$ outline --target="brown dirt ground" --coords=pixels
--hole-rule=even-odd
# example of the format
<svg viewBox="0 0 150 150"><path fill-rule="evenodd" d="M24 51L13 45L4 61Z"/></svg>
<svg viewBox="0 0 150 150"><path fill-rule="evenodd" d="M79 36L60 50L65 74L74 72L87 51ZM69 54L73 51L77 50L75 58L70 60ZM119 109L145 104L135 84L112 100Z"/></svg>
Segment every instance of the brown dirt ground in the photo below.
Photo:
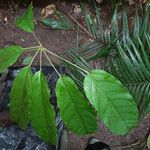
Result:
<svg viewBox="0 0 150 150"><path fill-rule="evenodd" d="M29 47L38 45L33 35L29 33L26 33L19 29L15 27L14 22L15 18L23 13L25 10L26 9L22 8L16 10L11 6L5 8L1 7L0 10L0 34L1 32L0 41L0 46L1 48L12 44L16 44L20 45L24 47ZM62 31L50 30L45 27L38 21L40 18L42 9L44 6L39 8L35 7L34 10L36 26L35 29L35 33L44 47L45 47L49 50L50 50L58 54L61 54L69 45L76 37L76 31ZM24 54L22 58L18 60L17 65L21 65L22 61L22 59L28 54ZM54 60L52 56L52 58L55 63L59 63L59 60L55 58ZM38 61L36 61L34 65L38 64Z"/></svg>
<svg viewBox="0 0 150 150"><path fill-rule="evenodd" d="M21 14L25 10L24 8L24 4L21 8L20 6L19 9L15 10L11 2L5 3L7 1L3 1L4 3L0 2L0 34L1 32L0 39L0 48L4 47L13 43L18 44L24 47L29 47L37 44L34 39L34 38L31 34L23 32L15 27L14 25L14 21L15 17ZM150 115L148 115L145 119L140 122L137 128L133 130L126 136L120 136L114 135L101 123L99 123L98 131L95 134L91 135L97 137L100 141L104 142L110 145L112 150L130 150L132 145L133 147L135 144L135 150L142 150L145 148L141 148L143 144L142 142L147 136L147 134L150 130ZM38 21L42 8L47 5L53 3L53 2L48 1L43 4L43 6L37 1L36 0L34 4L37 6L34 8L36 27L35 32L42 44L48 49L58 54L62 53L72 42L76 37L76 31L60 31L50 30L42 26ZM78 137L75 135L71 133L69 133L69 150L82 150L84 149L90 135L83 137ZM63 11L68 14L72 15L80 21L81 16L77 16L72 12L73 8L72 3L68 4L67 5L64 1L60 6ZM104 4L104 5L100 6L102 7L102 16L106 21L108 18L108 14L110 14L110 8L109 6ZM28 54L24 54L18 61L16 65L22 65L22 61L27 55ZM80 44L81 44L86 41L86 38L84 34L82 34ZM132 9L129 9L129 13L132 20L133 8L131 5ZM53 61L58 64L59 63L60 63L58 59L53 59L53 57L52 56ZM34 65L39 65L39 60L35 61ZM46 60L44 64L47 64ZM2 116L4 115L0 115L0 117Z"/></svg>
<svg viewBox="0 0 150 150"><path fill-rule="evenodd" d="M137 128L133 129L128 135L122 136L115 135L111 133L103 123L99 123L98 127L98 131L94 134L88 135L84 137L78 137L75 135L71 133L69 133L69 141L70 139L69 146L69 150L84 150L85 147L90 136L94 137L93 136L100 140L101 141L110 145L111 150L147 150L144 146L147 136L150 130L150 114L142 120L140 122ZM135 149L132 149L133 148Z"/></svg>

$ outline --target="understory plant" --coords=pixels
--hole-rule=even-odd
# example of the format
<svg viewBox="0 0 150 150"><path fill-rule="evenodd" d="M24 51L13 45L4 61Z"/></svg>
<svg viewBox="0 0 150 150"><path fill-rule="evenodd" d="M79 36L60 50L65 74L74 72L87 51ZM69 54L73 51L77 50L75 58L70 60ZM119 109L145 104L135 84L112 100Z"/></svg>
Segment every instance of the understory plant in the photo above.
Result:
<svg viewBox="0 0 150 150"><path fill-rule="evenodd" d="M105 55L101 55L97 54L93 57L90 59L96 59L107 58L107 64L106 69L122 82L128 89L133 96L135 100L139 110L140 118L143 118L150 110L150 99L149 95L150 87L149 88L150 82L150 71L149 69L150 59L149 55L150 51L150 43L149 45L150 39L150 1L148 1L145 7L145 9L141 10L137 8L136 11L134 22L134 24L130 24L130 29L129 27L129 23L126 11L125 4L122 7L122 29L123 30L119 31L119 27L117 10L118 6L116 6L111 22L112 29L109 36L110 42L111 46L112 45L113 41L117 38L119 33L121 34L117 41L113 44L113 46L108 47L104 46L103 49L107 50L105 51Z"/></svg>
<svg viewBox="0 0 150 150"><path fill-rule="evenodd" d="M53 145L56 145L57 141L57 132L55 120L55 113L53 107L50 103L50 90L48 87L47 79L42 71L43 57L47 59L59 76L56 87L56 94L57 102L60 113L61 118L64 123L69 130L80 136L96 132L97 126L97 117L103 122L104 122L109 129L115 134L124 135L128 133L132 128L136 127L138 119L138 110L135 102L132 96L127 89L119 80L109 73L103 70L89 69L80 65L73 63L49 50L43 46L36 35L34 31L33 10L33 6L31 2L26 12L21 16L17 18L15 22L16 26L29 33L34 36L37 42L37 46L26 47L22 47L18 45L13 45L9 47L3 48L0 49L0 72L4 72L8 67L15 63L22 53L33 51L35 52L35 54L30 61L29 64L22 68L15 79L11 90L10 97L10 113L12 120L18 124L21 129L26 129L29 123L30 123L36 132L44 141ZM70 66L69 69L74 69L78 74L78 70L83 75L82 88L77 84L76 79L74 80L69 76L60 74L55 67L49 56L50 55L58 58ZM40 68L39 71L34 74L32 73L31 68L32 65L37 56L39 56L39 64Z"/></svg>
<svg viewBox="0 0 150 150"><path fill-rule="evenodd" d="M140 118L142 118L149 112L150 108L149 89L150 91L149 84L149 80L150 74L149 69L150 57L149 59L150 47L149 43L150 39L150 5L148 1L144 9L141 10L140 8L136 7L136 11L134 19L131 24L129 24L128 17L126 10L126 7L122 0L123 5L119 6L118 3L114 8L112 14L113 14L107 27L102 22L99 6L94 3L95 16L84 8L85 4L81 2L81 6L85 19L87 27L87 32L93 41L87 44L85 44L80 47L76 46L76 45L71 48L65 52L68 57L76 64L80 65L84 68L90 70L95 68L89 64L94 63L98 61L99 66L95 66L98 68L101 68L111 73L125 85L133 96L135 100L139 110L140 114ZM70 68L71 72L70 76L76 80L78 85L82 87L82 83L84 76L81 71L77 71L73 68L71 68L69 64L65 64ZM117 14L122 14L122 18L120 20ZM122 8L119 13L118 12L118 6Z"/></svg>
<svg viewBox="0 0 150 150"><path fill-rule="evenodd" d="M74 46L65 52L68 57L76 64L78 64L87 70L91 70L95 68L101 68L107 71L112 74L118 79L120 80L123 85L127 88L132 96L133 96L139 111L139 120L143 119L150 111L150 56L149 58L150 50L150 1L147 1L147 4L142 9L136 6L134 20L130 21L128 19L128 15L126 9L125 1L122 1L122 5L116 1L116 6L113 7L113 11L107 27L107 24L103 24L100 13L101 11L99 6L94 2L93 8L95 15L85 8L84 2L81 2L81 6L84 16L87 27L87 32L89 36L93 41L80 47L78 46ZM68 64L64 63L70 70L70 75L76 82L81 89L83 88L82 82L85 76L80 70L77 71ZM150 135L147 141L147 147L150 148ZM144 140L146 144L146 139L149 135L146 135ZM98 64L95 66L89 64L97 63ZM120 17L120 13L121 15L121 20Z"/></svg>

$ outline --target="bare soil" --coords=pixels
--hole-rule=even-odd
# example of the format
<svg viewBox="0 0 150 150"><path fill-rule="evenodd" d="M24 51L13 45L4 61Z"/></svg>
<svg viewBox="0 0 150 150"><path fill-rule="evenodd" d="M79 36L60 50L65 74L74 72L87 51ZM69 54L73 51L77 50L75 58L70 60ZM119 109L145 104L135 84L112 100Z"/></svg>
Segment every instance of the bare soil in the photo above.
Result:
<svg viewBox="0 0 150 150"><path fill-rule="evenodd" d="M3 7L3 5L0 9L0 34L1 32L0 41L0 46L1 48L12 44L16 44L20 45L24 47L28 47L35 46L38 44L35 39L33 35L30 33L23 32L23 31L15 27L14 22L14 21L16 17L21 15L25 10L24 7L19 8L16 10L12 7L14 6ZM69 45L76 37L76 31L70 30L72 31L61 31L51 30L42 25L39 21L41 14L42 8L44 8L44 6L42 7L36 7L34 8L35 20L36 25L35 32L39 40L45 48L54 52L58 54L61 54ZM24 54L22 58L18 60L17 65L22 65L22 59L28 54ZM55 63L59 63L59 60L55 58L55 59L52 58L54 62ZM38 61L36 61L34 65L38 65Z"/></svg>
<svg viewBox="0 0 150 150"><path fill-rule="evenodd" d="M15 18L20 15L25 11L26 4L28 4L28 2L20 5L20 6L12 4L12 0L10 1L5 1L1 0L0 5L0 48L13 44L17 44L25 47L29 47L37 44L34 38L30 33L26 33L15 27L14 22ZM108 130L104 124L99 123L98 127L98 131L91 136L97 137L101 141L106 143L110 145L112 150L129 150L133 147L135 147L135 150L144 150L143 143L146 142L146 138L150 130L150 115L146 115L148 116L141 120L137 128L131 131L128 135L124 136L118 136L113 134ZM53 1L47 1L40 3L39 1L35 1L34 6L35 6L34 10L36 26L35 32L44 47L60 55L76 38L77 31L73 30L69 31L62 31L50 30L45 27L38 21L41 15L42 8L48 5L53 3ZM83 137L79 137L69 132L69 150L84 150L87 142L90 135ZM59 6L64 12L75 17L78 21L82 21L81 15L74 14L74 7L73 3L60 2ZM108 4L101 4L102 17L106 23L110 15L111 9ZM133 18L134 10L134 6L128 6L128 10L131 21ZM22 61L28 54L26 53L21 57L15 65L22 66ZM87 39L86 35L82 33L80 42L81 46ZM5 120L10 117L5 113L6 118L2 118L3 114L0 115L0 121ZM52 57L54 63L58 64L61 62L57 59ZM39 65L39 61L37 59L34 63L34 65ZM45 64L48 65L47 61L44 61Z"/></svg>
<svg viewBox="0 0 150 150"><path fill-rule="evenodd" d="M83 137L78 137L75 135L71 133L69 133L69 141L70 139L69 146L69 150L84 150L85 146L86 147L89 137L93 136L100 140L101 141L109 145L110 145L111 150L147 150L149 149L145 148L145 144L148 134L150 131L150 114L148 114L144 119L140 121L138 126L129 133L128 135L122 136L115 135L111 133L108 129L103 123L99 123L98 127L98 131L94 134Z"/></svg>

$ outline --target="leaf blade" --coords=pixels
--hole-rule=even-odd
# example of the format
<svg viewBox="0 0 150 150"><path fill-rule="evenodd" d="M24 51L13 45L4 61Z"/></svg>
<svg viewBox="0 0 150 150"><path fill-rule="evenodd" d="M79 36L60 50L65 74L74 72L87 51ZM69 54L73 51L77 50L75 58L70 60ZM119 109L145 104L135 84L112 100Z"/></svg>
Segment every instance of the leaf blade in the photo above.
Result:
<svg viewBox="0 0 150 150"><path fill-rule="evenodd" d="M58 105L60 110L60 114L62 119L69 129L79 135L83 135L94 132L96 129L96 115L92 109L88 104L88 103L84 97L78 89L76 85L73 80L69 77L63 76L58 80L56 88L56 93Z"/></svg>
<svg viewBox="0 0 150 150"><path fill-rule="evenodd" d="M48 143L50 143L54 145L56 145L57 141L57 131L55 121L55 113L49 101L50 99L50 93L46 79L44 75L41 71L38 71L34 76L32 84L32 94L31 101L32 99L31 106L31 123L33 127L39 136Z"/></svg>
<svg viewBox="0 0 150 150"><path fill-rule="evenodd" d="M26 12L21 16L17 18L15 22L16 26L27 32L33 33L34 29L34 23L33 18L34 20L33 15L33 6L32 1L28 8Z"/></svg>
<svg viewBox="0 0 150 150"><path fill-rule="evenodd" d="M17 60L21 54L23 50L24 49L19 46L11 46L6 48L0 49L0 73L2 72L10 66L14 64Z"/></svg>
<svg viewBox="0 0 150 150"><path fill-rule="evenodd" d="M42 23L46 26L52 29L57 30L72 30L73 28L73 26L71 22L65 17L63 13L56 11L54 14L54 16L58 19L48 18L41 19L41 23Z"/></svg>
<svg viewBox="0 0 150 150"><path fill-rule="evenodd" d="M124 87L121 83L121 82L108 73L104 71L100 70L94 70L85 77L84 82L84 88L86 95L90 102L94 107L97 111L100 118L108 127L112 132L123 135L127 133L130 129L136 126L138 118L138 112L134 101L132 97Z"/></svg>
<svg viewBox="0 0 150 150"><path fill-rule="evenodd" d="M22 69L21 69L13 84L13 86L11 90L10 99L10 111L11 117L14 121L18 123L19 126L23 129L27 128L27 126L29 122L29 105L31 90L32 73L30 69L31 68L26 67Z"/></svg>

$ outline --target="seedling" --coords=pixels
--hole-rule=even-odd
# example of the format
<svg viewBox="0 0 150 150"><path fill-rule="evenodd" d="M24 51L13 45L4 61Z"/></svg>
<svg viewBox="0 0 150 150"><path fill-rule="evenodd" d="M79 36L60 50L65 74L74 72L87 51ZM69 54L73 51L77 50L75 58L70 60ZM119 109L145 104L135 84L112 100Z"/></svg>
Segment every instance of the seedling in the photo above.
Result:
<svg viewBox="0 0 150 150"><path fill-rule="evenodd" d="M39 45L25 48L16 45L1 49L0 50L0 72L2 72L10 66L15 63L22 53L29 51L35 51L35 54L33 58L27 59L30 63L25 67L21 69L16 78L12 87L10 97L10 114L12 119L19 125L21 129L26 129L29 123L30 123L37 133L44 141L53 145L56 145L57 141L57 131L55 121L55 113L53 107L49 102L50 98L50 90L45 76L42 71L42 62L44 56L46 57L50 64L55 70L60 77L58 81L57 80L56 91L57 102L60 112L61 118L68 129L80 136L92 133L96 131L97 127L97 116L103 121L112 132L118 134L123 135L127 133L133 128L136 127L138 119L138 111L135 103L133 98L127 90L120 81L110 74L102 70L95 70L89 71L82 68L45 48L39 40L34 32L33 11L33 6L31 2L26 12L22 16L18 17L16 21L16 25L23 30L32 34L35 38ZM69 64L77 69L82 71L85 75L83 84L85 95L81 92L75 82L69 77L64 75L60 75L50 58L48 54L52 55ZM41 60L39 61L40 69L38 72L33 75L31 71L31 67L34 61L39 54Z"/></svg>

